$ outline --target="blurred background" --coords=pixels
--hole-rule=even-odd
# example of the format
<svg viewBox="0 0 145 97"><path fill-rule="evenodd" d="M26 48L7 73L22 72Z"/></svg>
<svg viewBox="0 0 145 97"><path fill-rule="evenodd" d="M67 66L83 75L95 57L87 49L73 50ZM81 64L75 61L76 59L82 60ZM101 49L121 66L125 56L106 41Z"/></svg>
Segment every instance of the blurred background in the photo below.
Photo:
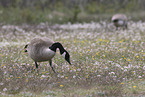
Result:
<svg viewBox="0 0 145 97"><path fill-rule="evenodd" d="M111 18L113 14L120 13L125 13L128 17L131 20L136 21L140 20L144 21L145 19L145 0L0 0L0 23L11 24L31 23L34 23L32 24L43 22L47 22L51 24L58 23L66 23L70 22L73 23L80 22L101 21L103 20L110 21Z"/></svg>

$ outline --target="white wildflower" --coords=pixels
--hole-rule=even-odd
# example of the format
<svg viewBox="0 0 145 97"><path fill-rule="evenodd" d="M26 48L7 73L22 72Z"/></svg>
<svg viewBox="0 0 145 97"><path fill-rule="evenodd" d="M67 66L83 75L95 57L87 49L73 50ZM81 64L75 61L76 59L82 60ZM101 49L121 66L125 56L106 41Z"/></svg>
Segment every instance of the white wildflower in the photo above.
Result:
<svg viewBox="0 0 145 97"><path fill-rule="evenodd" d="M76 78L75 74L73 77L74 78Z"/></svg>
<svg viewBox="0 0 145 97"><path fill-rule="evenodd" d="M77 71L81 71L80 67L79 69L78 67Z"/></svg>
<svg viewBox="0 0 145 97"><path fill-rule="evenodd" d="M6 67L7 66L2 67L5 69Z"/></svg>
<svg viewBox="0 0 145 97"><path fill-rule="evenodd" d="M129 67L125 66L123 67L126 69Z"/></svg>
<svg viewBox="0 0 145 97"><path fill-rule="evenodd" d="M115 72L110 72L109 75L115 75Z"/></svg>
<svg viewBox="0 0 145 97"><path fill-rule="evenodd" d="M10 75L10 77L13 77L13 75Z"/></svg>
<svg viewBox="0 0 145 97"><path fill-rule="evenodd" d="M116 64L116 67L122 68L121 67L119 64Z"/></svg>
<svg viewBox="0 0 145 97"><path fill-rule="evenodd" d="M124 69L124 72L128 71L126 70L128 69Z"/></svg>
<svg viewBox="0 0 145 97"><path fill-rule="evenodd" d="M138 78L143 78L140 76L138 76Z"/></svg>
<svg viewBox="0 0 145 97"><path fill-rule="evenodd" d="M64 78L64 75L62 75L61 78Z"/></svg>
<svg viewBox="0 0 145 97"><path fill-rule="evenodd" d="M4 88L3 90L4 92L7 91L7 88Z"/></svg>
<svg viewBox="0 0 145 97"><path fill-rule="evenodd" d="M97 77L101 77L101 75L97 75Z"/></svg>
<svg viewBox="0 0 145 97"><path fill-rule="evenodd" d="M145 70L145 66L143 66L144 71Z"/></svg>
<svg viewBox="0 0 145 97"><path fill-rule="evenodd" d="M60 74L58 74L57 77L60 77Z"/></svg>
<svg viewBox="0 0 145 97"><path fill-rule="evenodd" d="M41 78L45 78L47 76L43 75L42 74Z"/></svg>
<svg viewBox="0 0 145 97"><path fill-rule="evenodd" d="M1 82L0 85L1 85L5 84Z"/></svg>
<svg viewBox="0 0 145 97"><path fill-rule="evenodd" d="M108 69L107 65L105 68L106 69Z"/></svg>
<svg viewBox="0 0 145 97"><path fill-rule="evenodd" d="M73 71L76 72L75 68Z"/></svg>

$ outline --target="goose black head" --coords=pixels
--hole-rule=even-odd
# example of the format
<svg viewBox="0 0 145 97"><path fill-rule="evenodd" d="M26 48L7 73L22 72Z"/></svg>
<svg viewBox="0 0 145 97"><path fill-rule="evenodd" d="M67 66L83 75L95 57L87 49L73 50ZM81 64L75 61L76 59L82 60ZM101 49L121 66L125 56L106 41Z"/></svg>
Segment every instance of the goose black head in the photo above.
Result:
<svg viewBox="0 0 145 97"><path fill-rule="evenodd" d="M56 52L56 49L59 48L60 52L60 53L71 66L70 57L69 53L64 49L64 48L61 43L57 42L53 44L51 44L53 45L48 48L50 49L55 52Z"/></svg>
<svg viewBox="0 0 145 97"><path fill-rule="evenodd" d="M69 54L65 49L64 52L61 54L70 65L71 65L70 59L70 55Z"/></svg>

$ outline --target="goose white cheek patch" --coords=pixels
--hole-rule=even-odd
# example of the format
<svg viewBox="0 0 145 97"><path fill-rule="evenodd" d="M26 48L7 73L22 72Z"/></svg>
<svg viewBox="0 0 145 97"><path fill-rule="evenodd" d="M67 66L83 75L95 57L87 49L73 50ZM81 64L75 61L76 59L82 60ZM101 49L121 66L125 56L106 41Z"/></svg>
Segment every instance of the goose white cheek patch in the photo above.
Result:
<svg viewBox="0 0 145 97"><path fill-rule="evenodd" d="M65 59L65 57L66 53L65 51L62 55Z"/></svg>

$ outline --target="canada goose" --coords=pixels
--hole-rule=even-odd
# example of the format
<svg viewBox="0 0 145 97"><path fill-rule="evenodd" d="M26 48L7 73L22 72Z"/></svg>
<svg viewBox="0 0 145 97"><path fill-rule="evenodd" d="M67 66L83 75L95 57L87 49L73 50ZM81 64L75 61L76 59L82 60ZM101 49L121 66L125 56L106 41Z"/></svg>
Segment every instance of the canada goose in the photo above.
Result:
<svg viewBox="0 0 145 97"><path fill-rule="evenodd" d="M54 42L49 39L45 38L41 39L43 38L35 38L31 40L32 41L23 48L25 48L25 52L28 52L29 55L34 61L38 72L38 66L37 62L40 62L49 61L49 63L54 73L55 73L55 71L53 67L52 66L52 59L55 55L57 47L58 49L59 47L60 53L71 66L70 57L70 56L68 52L63 48L62 44L58 42Z"/></svg>
<svg viewBox="0 0 145 97"><path fill-rule="evenodd" d="M127 29L127 18L125 14L115 14L114 16L113 14L112 21L116 27L116 31L118 28L119 27L124 27L122 28Z"/></svg>

